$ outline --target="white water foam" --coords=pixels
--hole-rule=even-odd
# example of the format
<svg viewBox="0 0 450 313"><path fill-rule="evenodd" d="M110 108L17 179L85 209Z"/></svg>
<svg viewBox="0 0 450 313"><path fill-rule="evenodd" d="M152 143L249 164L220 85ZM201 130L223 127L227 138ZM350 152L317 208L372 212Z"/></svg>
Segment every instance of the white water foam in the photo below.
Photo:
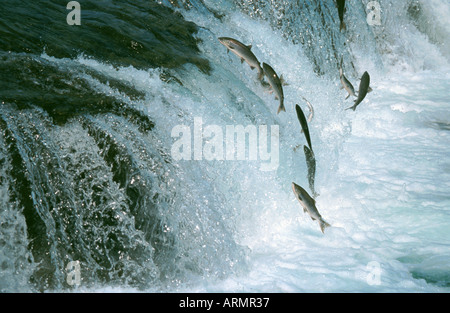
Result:
<svg viewBox="0 0 450 313"><path fill-rule="evenodd" d="M206 123L218 125L237 124L280 124L281 162L278 172L266 173L259 171L257 164L246 162L185 162L178 165L189 178L177 201L184 202L189 190L193 197L205 195L204 201L215 201L215 212L209 213L220 223L225 223L231 232L230 237L220 238L225 242L235 241L248 249L245 265L236 274L220 279L213 275L195 278L189 283L170 287L169 291L224 292L387 292L448 291L449 278L450 236L450 164L448 160L450 149L450 100L448 93L450 78L447 71L399 73L394 66L387 77L383 70L378 71L370 64L373 90L354 112L345 110L352 102L343 100L346 94L340 90L338 78L317 77L302 52L301 46L290 43L264 22L251 19L240 13L230 13L220 25L212 16L205 17L186 12L186 16L207 29L199 32L202 52L212 61L213 73L208 76L189 66L179 74L185 85L164 85L152 71L138 71L131 67L115 70L101 63L80 58L77 62L108 75L121 77L139 90L146 91L145 100L131 104L139 107L155 120L159 139L170 143L170 128L162 126L192 122L194 117L201 116ZM302 149L294 151L294 147L305 142L293 109L296 102L303 106L302 95L314 105L316 114L309 126L317 161L316 188L319 194L317 206L322 215L332 226L321 233L317 223L304 214L290 187L292 180L306 187L306 166ZM254 46L253 51L261 60L269 63L289 81L285 91L287 114L276 115L277 101L255 82L256 74L231 54L217 41L217 37L230 35ZM121 97L105 85L96 85L99 91ZM127 288L107 287L98 291L131 291ZM187 204L201 207L201 200L188 198ZM205 245L214 238L206 237ZM195 215L204 212L193 210Z"/></svg>

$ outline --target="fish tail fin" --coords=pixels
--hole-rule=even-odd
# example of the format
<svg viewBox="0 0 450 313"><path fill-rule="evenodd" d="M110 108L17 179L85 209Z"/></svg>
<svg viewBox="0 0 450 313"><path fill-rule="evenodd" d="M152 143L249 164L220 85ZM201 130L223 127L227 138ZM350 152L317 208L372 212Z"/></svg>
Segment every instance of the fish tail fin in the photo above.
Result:
<svg viewBox="0 0 450 313"><path fill-rule="evenodd" d="M262 81L264 77L264 73L262 69L260 67L258 70L258 75L257 79L260 81Z"/></svg>
<svg viewBox="0 0 450 313"><path fill-rule="evenodd" d="M284 105L280 105L278 109L277 114L278 114L282 111L286 112Z"/></svg>
<svg viewBox="0 0 450 313"><path fill-rule="evenodd" d="M351 110L355 111L356 107L356 105L353 106L349 107L345 110L353 109Z"/></svg>
<svg viewBox="0 0 450 313"><path fill-rule="evenodd" d="M340 31L344 30L345 32L346 30L346 26L345 22L341 22L340 27Z"/></svg>
<svg viewBox="0 0 450 313"><path fill-rule="evenodd" d="M331 227L331 225L322 219L319 222L322 233L324 233L325 228L330 227Z"/></svg>

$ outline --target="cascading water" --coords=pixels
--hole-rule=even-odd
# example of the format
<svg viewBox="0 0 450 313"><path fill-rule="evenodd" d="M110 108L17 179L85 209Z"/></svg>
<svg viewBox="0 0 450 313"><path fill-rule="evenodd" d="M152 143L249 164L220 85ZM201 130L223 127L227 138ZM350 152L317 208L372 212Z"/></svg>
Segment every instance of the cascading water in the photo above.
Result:
<svg viewBox="0 0 450 313"><path fill-rule="evenodd" d="M450 134L448 20L449 4L445 1L405 1L379 0L381 25L367 23L369 1L346 1L345 31L341 31L335 1L192 1L81 1L81 26L68 26L66 4L59 1L13 1L1 2L0 37L0 290L4 292L23 291L131 290L160 291L408 291L447 291L450 284L449 266L450 180ZM308 113L304 97L314 106L314 117L309 126L317 164L315 184L317 209L332 226L322 234L317 224L306 215L292 193L291 182L308 187L306 160L302 146L305 142L294 108L297 103ZM222 36L232 37L250 45L259 61L268 63L289 83L284 88L286 112L277 113L278 101L256 80L257 74L216 40ZM259 139L256 159L250 159L252 145L248 144L245 159L227 159L226 149L207 152L223 131L223 143L228 126L255 126ZM353 103L339 87L339 63L342 56L345 74L357 89L362 72L369 71L373 90L354 112L346 109ZM262 170L268 163L261 152L262 126L267 126L268 143L279 142L275 169ZM190 130L193 150L185 159L174 157L173 147L179 135L174 129ZM80 280L74 285L72 263L77 261ZM204 136L195 142L195 126L201 124ZM200 144L203 154L197 160L195 146Z"/></svg>

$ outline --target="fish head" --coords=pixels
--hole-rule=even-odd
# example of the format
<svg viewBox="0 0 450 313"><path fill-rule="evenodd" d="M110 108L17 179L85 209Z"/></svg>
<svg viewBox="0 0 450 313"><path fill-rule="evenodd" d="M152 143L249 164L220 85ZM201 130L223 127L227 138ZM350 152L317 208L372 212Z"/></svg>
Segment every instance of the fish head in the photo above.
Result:
<svg viewBox="0 0 450 313"><path fill-rule="evenodd" d="M369 85L370 81L370 76L367 71L365 71L362 76L361 78L361 82L365 84Z"/></svg>
<svg viewBox="0 0 450 313"><path fill-rule="evenodd" d="M305 190L300 186L293 182L292 181L292 185L293 191L297 198L300 202L304 203L307 198L306 196L307 194Z"/></svg>
<svg viewBox="0 0 450 313"><path fill-rule="evenodd" d="M264 72L268 77L272 77L273 79L277 79L278 77L277 75L271 66L264 62L262 63Z"/></svg>
<svg viewBox="0 0 450 313"><path fill-rule="evenodd" d="M370 83L370 77L367 71L362 75L359 87L359 94L361 94L363 99L368 90Z"/></svg>
<svg viewBox="0 0 450 313"><path fill-rule="evenodd" d="M270 84L277 94L281 101L282 101L284 96L283 95L282 84L280 79L276 73L271 66L266 63L263 63L263 69L264 73L267 77Z"/></svg>
<svg viewBox="0 0 450 313"><path fill-rule="evenodd" d="M235 47L234 42L232 38L224 37L219 37L218 39L220 43L227 47L229 49L234 49Z"/></svg>

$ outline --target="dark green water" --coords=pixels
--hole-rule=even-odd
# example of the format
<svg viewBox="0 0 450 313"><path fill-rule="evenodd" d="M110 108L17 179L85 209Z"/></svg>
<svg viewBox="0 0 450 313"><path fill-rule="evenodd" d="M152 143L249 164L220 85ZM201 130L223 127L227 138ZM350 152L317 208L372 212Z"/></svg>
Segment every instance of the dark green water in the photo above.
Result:
<svg viewBox="0 0 450 313"><path fill-rule="evenodd" d="M66 9L66 1L3 1L0 5L1 12L8 12L0 18L0 71L2 78L0 82L1 101L14 104L21 108L28 105L36 105L42 107L58 122L63 122L73 114L85 112L117 112L120 104L111 98L98 96L82 79L73 77L72 73L55 68L37 56L44 52L50 56L58 58L74 58L82 54L114 66L132 66L138 69L157 68L176 68L186 63L194 64L207 73L210 69L208 61L200 56L194 36L198 26L184 20L181 15L168 8L151 1L82 1L82 26L68 25L66 18L70 11ZM108 79L109 83L135 97L140 97L133 88L118 81Z"/></svg>

